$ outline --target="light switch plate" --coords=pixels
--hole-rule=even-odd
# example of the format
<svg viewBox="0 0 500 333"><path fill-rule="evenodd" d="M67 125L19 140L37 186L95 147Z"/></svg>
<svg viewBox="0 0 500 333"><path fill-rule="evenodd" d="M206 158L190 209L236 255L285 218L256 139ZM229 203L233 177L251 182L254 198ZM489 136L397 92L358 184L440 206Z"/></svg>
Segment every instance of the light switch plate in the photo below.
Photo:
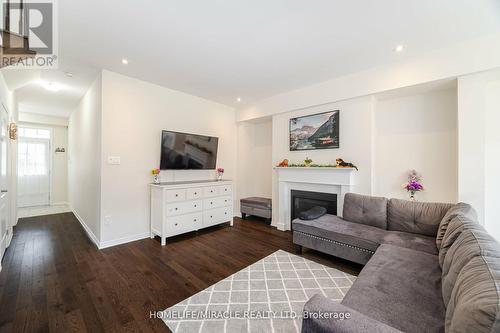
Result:
<svg viewBox="0 0 500 333"><path fill-rule="evenodd" d="M121 158L118 156L108 156L108 164L111 165L120 165L121 163Z"/></svg>

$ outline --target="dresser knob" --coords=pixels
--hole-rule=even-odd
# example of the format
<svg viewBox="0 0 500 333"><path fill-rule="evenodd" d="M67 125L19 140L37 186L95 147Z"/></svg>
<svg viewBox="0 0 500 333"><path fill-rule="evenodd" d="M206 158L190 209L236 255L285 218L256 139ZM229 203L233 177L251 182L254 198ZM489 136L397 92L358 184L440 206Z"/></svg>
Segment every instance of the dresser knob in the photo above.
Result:
<svg viewBox="0 0 500 333"><path fill-rule="evenodd" d="M178 226L178 223L175 223L175 226Z"/></svg>
<svg viewBox="0 0 500 333"><path fill-rule="evenodd" d="M213 202L210 202L211 205L213 205Z"/></svg>
<svg viewBox="0 0 500 333"><path fill-rule="evenodd" d="M177 211L178 209L176 206L175 210Z"/></svg>
<svg viewBox="0 0 500 333"><path fill-rule="evenodd" d="M194 195L197 195L197 192L194 192Z"/></svg>
<svg viewBox="0 0 500 333"><path fill-rule="evenodd" d="M198 219L194 219L194 222L198 221L196 220Z"/></svg>
<svg viewBox="0 0 500 333"><path fill-rule="evenodd" d="M196 208L197 206L195 203L194 207Z"/></svg>
<svg viewBox="0 0 500 333"><path fill-rule="evenodd" d="M178 194L174 195L177 197L178 197Z"/></svg>
<svg viewBox="0 0 500 333"><path fill-rule="evenodd" d="M213 216L210 216L210 218L213 218Z"/></svg>

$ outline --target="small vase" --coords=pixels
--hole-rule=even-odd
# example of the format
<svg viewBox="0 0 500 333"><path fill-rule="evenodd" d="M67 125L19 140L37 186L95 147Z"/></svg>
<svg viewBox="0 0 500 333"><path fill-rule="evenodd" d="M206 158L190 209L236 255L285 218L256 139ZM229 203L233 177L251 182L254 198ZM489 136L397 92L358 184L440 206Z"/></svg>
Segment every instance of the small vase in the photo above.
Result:
<svg viewBox="0 0 500 333"><path fill-rule="evenodd" d="M217 181L221 181L223 176L223 173L217 173Z"/></svg>
<svg viewBox="0 0 500 333"><path fill-rule="evenodd" d="M410 196L409 200L412 201L416 201L415 194L415 192L414 191L410 191Z"/></svg>
<svg viewBox="0 0 500 333"><path fill-rule="evenodd" d="M159 174L155 174L154 176L153 174L153 180L154 184L160 184L160 179Z"/></svg>

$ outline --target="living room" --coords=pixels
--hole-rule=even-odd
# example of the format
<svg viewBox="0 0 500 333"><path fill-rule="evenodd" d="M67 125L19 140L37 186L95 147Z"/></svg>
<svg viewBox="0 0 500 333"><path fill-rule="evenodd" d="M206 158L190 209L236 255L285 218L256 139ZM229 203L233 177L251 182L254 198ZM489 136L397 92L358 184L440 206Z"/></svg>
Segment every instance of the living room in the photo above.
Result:
<svg viewBox="0 0 500 333"><path fill-rule="evenodd" d="M394 0L347 3L342 1L205 3L201 1L153 3L78 1L62 3L48 0L41 6L24 2L4 1L2 59L0 98L2 105L0 229L0 331L13 332L44 331L278 332L500 332L500 212L498 202L500 155L500 4L496 1L410 1L404 4ZM38 26L31 11L53 18Z"/></svg>

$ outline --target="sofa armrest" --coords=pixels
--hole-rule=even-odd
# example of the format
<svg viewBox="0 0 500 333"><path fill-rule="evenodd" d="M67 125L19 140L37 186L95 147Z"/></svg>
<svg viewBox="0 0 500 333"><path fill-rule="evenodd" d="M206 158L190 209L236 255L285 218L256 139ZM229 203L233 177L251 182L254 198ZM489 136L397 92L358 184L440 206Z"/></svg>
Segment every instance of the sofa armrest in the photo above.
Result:
<svg viewBox="0 0 500 333"><path fill-rule="evenodd" d="M385 324L362 314L341 304L320 295L315 295L304 305L304 316L302 326L302 333L325 333L329 332L342 333L402 333L402 332ZM323 314L323 318L319 317Z"/></svg>

